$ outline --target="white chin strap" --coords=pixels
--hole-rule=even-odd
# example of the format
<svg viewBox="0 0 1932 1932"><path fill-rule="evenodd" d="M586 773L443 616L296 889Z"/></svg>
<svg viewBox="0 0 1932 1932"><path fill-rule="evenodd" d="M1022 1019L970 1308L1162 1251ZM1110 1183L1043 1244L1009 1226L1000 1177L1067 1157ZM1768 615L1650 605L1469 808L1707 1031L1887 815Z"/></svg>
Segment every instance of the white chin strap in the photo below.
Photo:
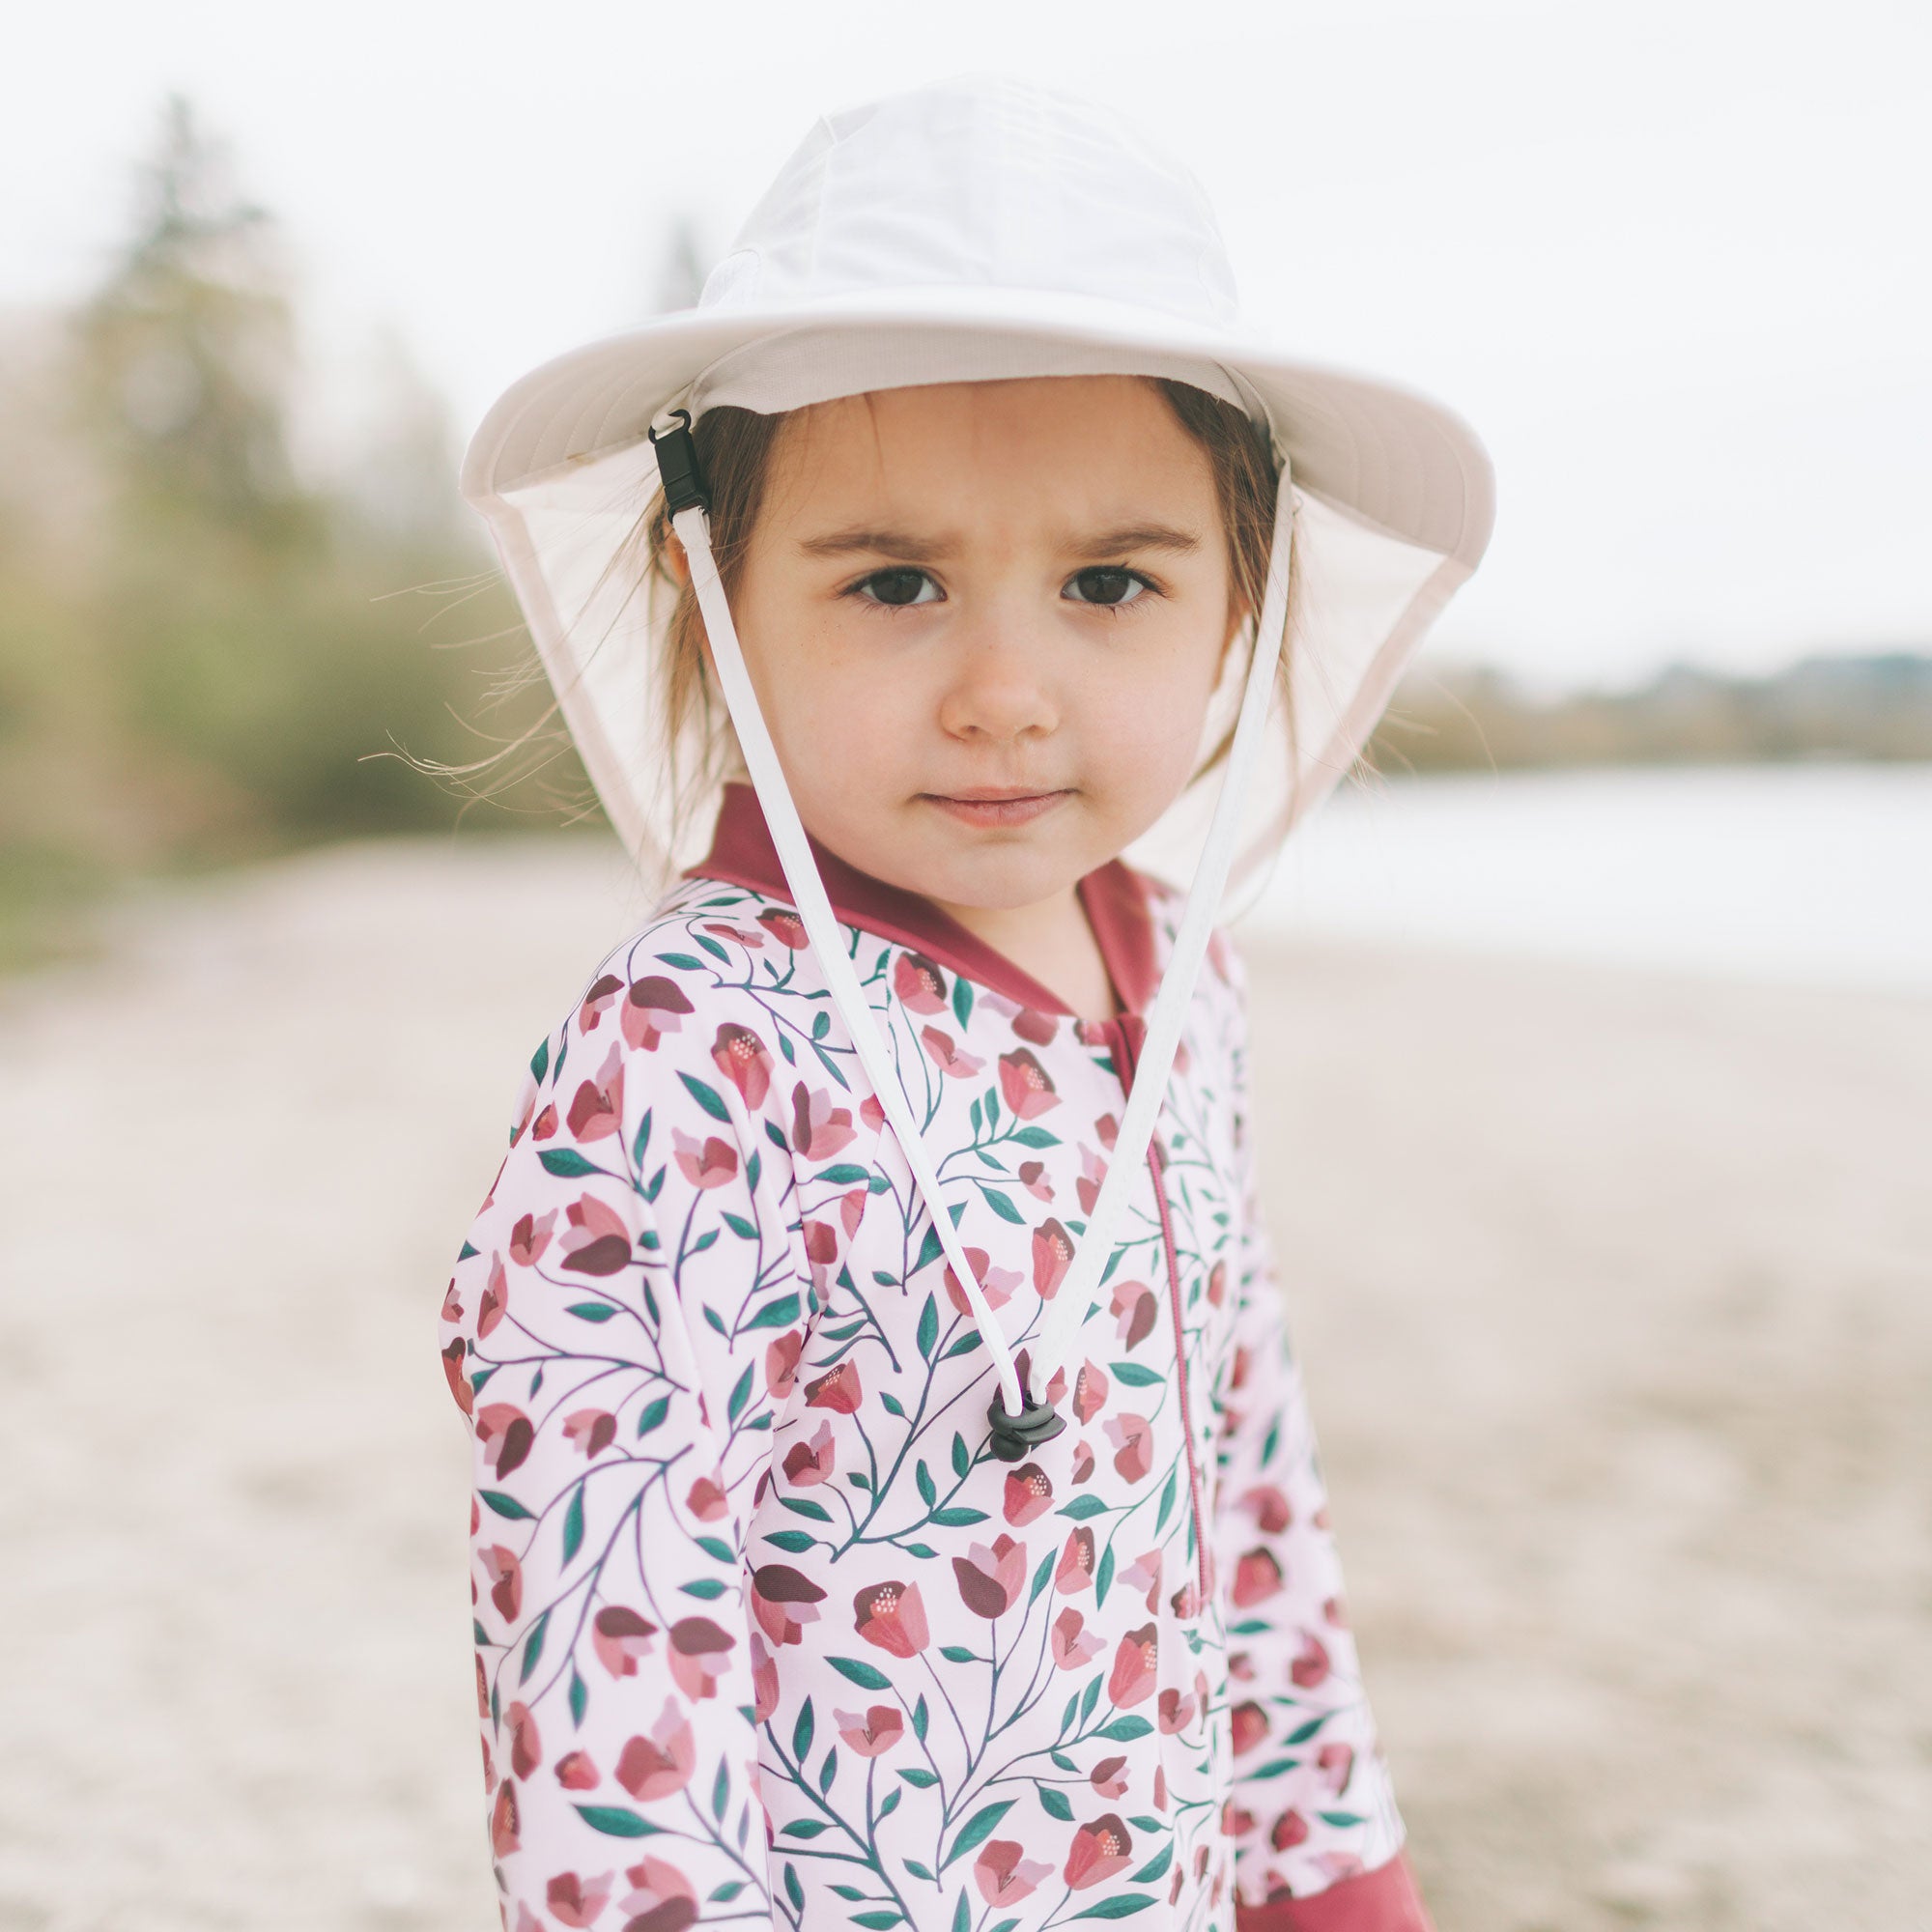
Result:
<svg viewBox="0 0 1932 1932"><path fill-rule="evenodd" d="M1262 743L1285 630L1293 490L1284 460L1263 608L1233 743L1214 811L1165 974L1154 1002L1111 1159L1085 1230L1030 1350L1029 1367L1037 1401L1087 1317L1149 1145L1230 867L1248 775ZM1016 1419L1027 1406L1011 1349L985 1298L944 1202L938 1177L896 1073L895 1058L859 983L759 708L711 551L706 511L696 504L673 514L731 721L798 911L855 1051L929 1211L943 1252L968 1299L980 1331L993 1354L1006 1411Z"/></svg>

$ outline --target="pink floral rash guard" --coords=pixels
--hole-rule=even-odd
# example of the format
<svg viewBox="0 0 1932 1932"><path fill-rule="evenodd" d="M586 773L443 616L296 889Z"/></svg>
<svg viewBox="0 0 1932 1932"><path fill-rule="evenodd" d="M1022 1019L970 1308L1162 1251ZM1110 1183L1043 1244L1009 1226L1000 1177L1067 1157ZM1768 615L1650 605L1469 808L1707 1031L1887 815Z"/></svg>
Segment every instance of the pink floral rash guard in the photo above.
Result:
<svg viewBox="0 0 1932 1932"><path fill-rule="evenodd" d="M1245 1127L1243 982L1234 948L1215 934L1115 1266L1048 1390L1069 1426L1018 1463L991 1453L992 1360L837 1018L750 786L727 786L712 852L606 960L531 1062L506 1155L460 1255L441 1313L442 1361L472 1439L471 1597L488 1824L506 1932L563 1926L648 1932L715 1925L1016 1932L1117 1918L1190 1932L1428 1932L1346 1619L1314 1439L1259 1210ZM1108 1162L1150 1001L1179 921L1179 895L1115 861L1079 888L1123 1012L1091 1023L931 905L817 852L823 874L969 1253L1008 1336L1023 1346L1061 1281Z"/></svg>

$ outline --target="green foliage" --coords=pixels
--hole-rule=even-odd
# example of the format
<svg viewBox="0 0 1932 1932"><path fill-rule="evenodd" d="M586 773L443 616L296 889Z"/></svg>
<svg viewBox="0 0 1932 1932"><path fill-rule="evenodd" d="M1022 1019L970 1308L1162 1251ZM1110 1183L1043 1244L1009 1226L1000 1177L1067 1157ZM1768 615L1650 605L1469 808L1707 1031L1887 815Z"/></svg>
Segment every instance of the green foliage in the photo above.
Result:
<svg viewBox="0 0 1932 1932"><path fill-rule="evenodd" d="M506 765L472 783L413 765L465 767L541 724L547 705L510 600L455 489L456 451L439 400L393 354L376 436L323 484L302 475L291 453L300 377L293 301L272 220L237 187L225 154L176 99L140 177L131 232L97 289L55 324L42 364L1 399L19 429L0 454L0 967L75 950L70 911L124 875L261 856L320 839L449 827L480 793L524 812L583 800L574 755L551 758L542 788Z"/></svg>

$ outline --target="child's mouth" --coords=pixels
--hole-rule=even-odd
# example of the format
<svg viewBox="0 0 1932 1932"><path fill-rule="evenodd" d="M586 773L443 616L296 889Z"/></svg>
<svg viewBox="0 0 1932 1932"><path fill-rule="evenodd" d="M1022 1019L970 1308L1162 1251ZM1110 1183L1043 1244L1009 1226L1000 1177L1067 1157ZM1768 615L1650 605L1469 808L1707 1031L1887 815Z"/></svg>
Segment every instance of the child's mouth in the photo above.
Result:
<svg viewBox="0 0 1932 1932"><path fill-rule="evenodd" d="M965 824L988 828L1016 826L1036 820L1072 795L1069 789L1040 792L1019 792L987 788L961 795L921 794L923 798Z"/></svg>

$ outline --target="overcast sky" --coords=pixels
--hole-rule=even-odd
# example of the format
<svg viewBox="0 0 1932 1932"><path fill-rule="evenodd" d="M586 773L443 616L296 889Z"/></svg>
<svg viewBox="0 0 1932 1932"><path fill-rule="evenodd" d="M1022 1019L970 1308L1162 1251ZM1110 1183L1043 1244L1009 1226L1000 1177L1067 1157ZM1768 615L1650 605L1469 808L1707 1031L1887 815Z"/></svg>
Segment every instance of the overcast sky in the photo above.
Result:
<svg viewBox="0 0 1932 1932"><path fill-rule="evenodd" d="M129 164L150 147L165 92L187 92L289 235L319 362L339 369L387 322L450 399L463 434L526 367L647 311L670 220L685 213L714 254L817 114L901 86L973 70L1007 70L1115 101L1198 172L1219 211L1252 316L1308 355L1427 388L1474 423L1498 466L1499 518L1489 558L1437 631L1436 657L1485 656L1552 684L1633 681L1673 657L1765 670L1806 651L1932 645L1932 9L1915 0L1838 0L1831 8L1711 0L1457 5L1203 0L980 0L972 6L633 0L337 0L319 10L185 0L159 7L71 3L13 21L0 99L0 303L54 301L86 285L128 218Z"/></svg>

